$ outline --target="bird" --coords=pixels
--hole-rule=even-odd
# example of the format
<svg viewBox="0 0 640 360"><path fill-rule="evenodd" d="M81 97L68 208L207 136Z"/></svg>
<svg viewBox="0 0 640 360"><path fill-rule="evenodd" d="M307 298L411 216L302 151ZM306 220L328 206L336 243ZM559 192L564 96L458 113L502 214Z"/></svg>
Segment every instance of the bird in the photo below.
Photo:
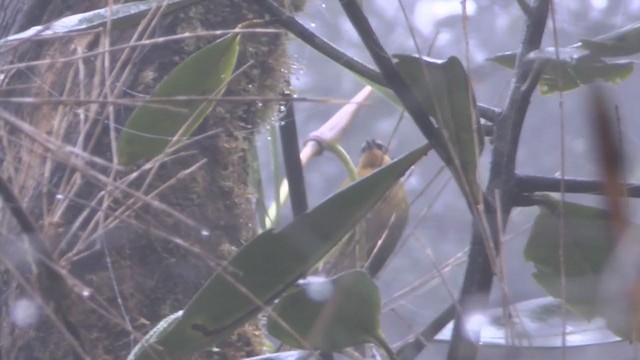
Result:
<svg viewBox="0 0 640 360"><path fill-rule="evenodd" d="M356 268L363 268L373 277L378 275L396 248L401 238L409 217L409 205L404 187L401 181L398 181L383 197L356 227L349 237L336 249L327 271L333 274ZM388 154L388 149L384 144L375 139L367 139L363 145L356 170L358 179L365 177L381 167L392 161ZM347 181L345 185L351 183Z"/></svg>

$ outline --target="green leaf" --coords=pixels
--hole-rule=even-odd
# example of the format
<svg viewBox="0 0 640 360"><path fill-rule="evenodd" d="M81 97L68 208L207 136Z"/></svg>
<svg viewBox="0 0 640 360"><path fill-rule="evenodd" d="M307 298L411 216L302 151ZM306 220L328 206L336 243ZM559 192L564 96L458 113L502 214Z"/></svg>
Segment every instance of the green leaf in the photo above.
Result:
<svg viewBox="0 0 640 360"><path fill-rule="evenodd" d="M375 283L367 273L361 270L354 270L340 274L333 278L309 278L299 283L297 287L283 296L274 306L267 320L267 329L270 334L287 345L295 348L331 352L369 342L377 342L371 337L380 333L380 325L379 318L381 310L381 304L379 291Z"/></svg>
<svg viewBox="0 0 640 360"><path fill-rule="evenodd" d="M628 223L623 237L615 237L612 227L610 213L605 210L573 203L564 202L564 263L565 267L564 298L569 308L586 319L604 318L609 329L622 338L632 341L637 340L638 329L640 325L640 299L639 280L640 246L637 241L640 228L637 224ZM525 257L534 264L536 271L533 275L536 281L551 295L557 298L563 298L560 265L560 202L548 196L540 196L540 212L534 223L532 232L525 250Z"/></svg>
<svg viewBox="0 0 640 360"><path fill-rule="evenodd" d="M590 55L587 55L576 58L566 59L549 58L545 59L545 69L540 80L541 93L545 95L560 91L567 91L572 90L582 85L590 84L600 80L610 83L616 84L629 77L633 71L634 67L634 62L630 61L608 62L600 58Z"/></svg>
<svg viewBox="0 0 640 360"><path fill-rule="evenodd" d="M609 329L622 338L631 342L638 343L640 331L640 268L637 264L640 264L640 228L637 224L628 223L624 232L618 238L615 249L611 255L600 279L598 303L598 315L605 319Z"/></svg>
<svg viewBox="0 0 640 360"><path fill-rule="evenodd" d="M171 102L170 105L186 110L179 112L146 105L137 107L126 123L117 143L118 161L121 165L133 165L143 161L148 161L162 153L170 144L174 138L179 134L181 138L189 136L214 106L217 101L211 100L187 100ZM156 88L151 97L201 96L220 96L223 92L235 66L237 57L240 37L238 33L233 33L205 47L189 57L172 70ZM177 140L176 145L181 142Z"/></svg>
<svg viewBox="0 0 640 360"><path fill-rule="evenodd" d="M161 339L168 334L170 329L176 324L183 314L182 310L174 313L165 318L160 322L147 334L144 337L136 347L132 351L126 359L130 360L142 358L145 356L145 352L158 356L160 355L160 351L153 348L155 342Z"/></svg>
<svg viewBox="0 0 640 360"><path fill-rule="evenodd" d="M635 63L632 61L628 61L608 62L595 60L593 61L577 61L573 69L577 80L582 84L589 84L598 80L602 80L614 84L620 83L621 81L626 79L632 74Z"/></svg>
<svg viewBox="0 0 640 360"><path fill-rule="evenodd" d="M633 55L640 52L640 22L636 22L625 27L595 38L596 39L581 39L579 43L572 46L582 48L587 50L592 54L601 57L616 57Z"/></svg>
<svg viewBox="0 0 640 360"><path fill-rule="evenodd" d="M153 9L164 5L164 14L198 2L203 0L147 0L112 6L111 9L104 8L84 13L71 15L60 19L45 25L33 27L25 31L7 37L0 40L0 44L7 42L29 39L35 37L39 37L91 30L97 28L106 27L110 18L112 29L120 29L138 26L145 16Z"/></svg>
<svg viewBox="0 0 640 360"><path fill-rule="evenodd" d="M596 315L596 304L598 296L599 279L614 247L614 238L610 222L610 215L606 210L564 201L564 251L565 299L569 307L577 313L589 319ZM561 220L560 215L560 201L548 196L540 196L539 213L535 220L524 254L526 260L532 262L536 270L533 277L549 294L557 298L562 298L561 286L560 237Z"/></svg>
<svg viewBox="0 0 640 360"><path fill-rule="evenodd" d="M534 51L526 56L526 60L538 62L543 68L539 86L543 95L547 95L559 91L567 91L575 89L582 85L586 85L601 80L609 83L616 84L629 77L633 71L635 62L631 61L607 61L602 58L607 56L606 51L589 51L579 44L564 48L559 48L557 54L555 48L547 48ZM486 59L509 69L514 69L517 56L515 52L505 52Z"/></svg>
<svg viewBox="0 0 640 360"><path fill-rule="evenodd" d="M393 55L397 60L396 65L399 71L418 97L429 114L434 117L445 138L450 145L459 162L461 172L453 170L454 176L463 190L468 187L474 201L479 198L481 190L478 186L476 177L477 167L477 155L482 151L484 144L484 137L480 135L479 131L474 131L476 104L475 97L466 73L462 64L456 57L451 57L444 61L435 60L409 55Z"/></svg>
<svg viewBox="0 0 640 360"><path fill-rule="evenodd" d="M167 359L182 359L196 352L214 345L248 320L283 293L328 253L352 228L356 226L408 169L427 153L428 147L425 145L405 155L335 194L308 212L298 217L279 231L269 230L262 233L238 251L223 269L216 272L190 302L177 322L151 344L138 344L144 348L129 360L155 359L151 345L164 349L163 355Z"/></svg>

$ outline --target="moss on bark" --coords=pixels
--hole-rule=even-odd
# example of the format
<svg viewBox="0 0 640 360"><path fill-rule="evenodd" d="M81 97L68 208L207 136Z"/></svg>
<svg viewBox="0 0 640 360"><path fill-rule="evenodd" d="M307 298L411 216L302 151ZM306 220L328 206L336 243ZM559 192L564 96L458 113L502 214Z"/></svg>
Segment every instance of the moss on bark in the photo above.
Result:
<svg viewBox="0 0 640 360"><path fill-rule="evenodd" d="M2 175L8 179L37 221L72 289L58 311L79 330L81 348L91 359L123 359L137 339L135 333L144 333L164 317L182 308L213 271L215 262L224 260L230 252L254 236L254 216L248 184L248 149L254 131L274 116L277 104L269 101L222 102L196 131L199 139L182 148L181 154L126 184L128 188L143 195L148 200L138 203L137 197L115 186L96 181L90 170L124 185L127 173L111 174L110 169L86 163L78 167L52 153L10 126L2 124ZM215 38L195 37L189 39L110 53L111 70L117 69L119 59L130 66L125 73L122 67L112 79L105 78L104 53L69 61L53 61L35 66L15 68L5 73L2 85L7 96L90 98L104 98L104 88L128 98L150 93L156 84L178 63ZM123 125L132 109L120 106L109 110L104 104L92 103L42 103L11 107L9 111L37 129L42 135L107 160L112 159L110 121L117 127ZM8 319L17 302L31 297L5 264L1 269L3 327L0 331L2 358L69 359L76 355L69 341L43 312L32 325L18 326ZM283 33L271 33L245 35L239 59L239 71L225 93L234 96L274 96L287 87L286 41ZM150 33L152 37L235 28L239 23L264 16L252 1L210 0L161 17ZM105 43L105 33L92 33L53 40L26 42L10 49L12 55L3 57L3 62L22 63L44 59L63 59L98 49ZM215 352L201 354L199 358L237 358L259 354L262 349L262 334L255 322L243 328ZM63 16L106 6L107 0L73 2L58 0L49 3L36 18L44 23ZM0 240L1 251L14 247L13 243L23 241L8 214L4 211L0 216L1 231L16 235ZM111 44L125 44L131 40L135 29L110 33ZM185 218L175 217L165 209L169 208ZM32 275L28 266L21 273Z"/></svg>

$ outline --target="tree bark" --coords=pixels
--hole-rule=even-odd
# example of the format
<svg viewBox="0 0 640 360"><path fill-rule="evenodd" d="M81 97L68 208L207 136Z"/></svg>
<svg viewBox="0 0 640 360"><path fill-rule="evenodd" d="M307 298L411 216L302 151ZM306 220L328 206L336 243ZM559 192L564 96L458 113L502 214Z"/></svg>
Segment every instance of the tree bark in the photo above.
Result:
<svg viewBox="0 0 640 360"><path fill-rule="evenodd" d="M0 359L124 359L138 339L164 317L182 308L213 272L215 263L224 260L254 235L254 216L248 179L248 147L255 129L274 115L277 103L267 101L221 102L196 131L198 137L152 171L116 171L83 157L66 156L59 143L108 162L113 161L112 141L134 108L94 102L50 101L56 98L84 100L103 100L148 94L175 65L216 38L200 37L79 57L98 49L131 42L137 29L105 31L5 45L0 48L0 98L30 97L39 99L27 105L2 101L0 108L36 129L40 138L33 138L5 121L1 121L0 148L1 172L39 227L39 232L46 242L57 272L63 274L62 295L48 300L39 285L40 260L27 250L28 236L21 233L7 211L0 212L0 299L2 323L0 330ZM225 94L236 96L275 96L286 87L286 51L283 33L244 34L238 69ZM149 32L151 37L216 30L228 30L249 19L260 19L264 16L252 1L208 0L160 17ZM66 16L108 6L108 0L64 1L0 0L0 35L4 36ZM200 354L198 358L236 359L261 353L262 333L255 323L240 330L216 351ZM57 144L58 148L43 146L43 141ZM41 60L50 60L33 66L27 63Z"/></svg>

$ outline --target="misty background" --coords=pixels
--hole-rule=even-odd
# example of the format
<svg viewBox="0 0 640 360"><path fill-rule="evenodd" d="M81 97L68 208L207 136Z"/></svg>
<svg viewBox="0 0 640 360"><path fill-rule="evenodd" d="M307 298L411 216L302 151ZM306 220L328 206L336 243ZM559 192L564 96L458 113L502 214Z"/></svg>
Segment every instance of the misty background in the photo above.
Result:
<svg viewBox="0 0 640 360"><path fill-rule="evenodd" d="M403 0L407 20L397 0L364 0L365 12L389 53L425 54L431 48L430 56L441 60L453 55L461 59L470 75L478 102L498 108L504 107L513 72L484 60L497 53L518 50L526 19L514 0ZM443 165L433 153L420 162L405 184L410 199L414 199L430 181L429 187L411 206L411 219L404 234L404 239L378 279L384 302L463 251L470 241L471 219L462 196L446 170L434 179ZM524 126L518 153L517 171L521 174L559 176L561 168L561 117L564 121L565 176L595 179L599 176L589 119L588 88L582 87L566 93L542 96L538 90L534 93ZM559 47L568 46L583 38L593 38L640 20L640 0L575 0L555 2L555 20ZM443 279L404 299L383 312L383 330L392 344L414 334L452 302L451 296L458 296L466 261L443 272ZM390 144L390 154L398 157L426 141L409 118L405 116L393 138L389 138L400 116L400 110L376 93L362 109L353 125L344 135L341 144L356 162L362 143L370 137ZM300 97L325 98L347 101L365 85L350 73L295 38L290 45L293 60L292 87ZM496 281L491 298L492 307L499 307L505 302L517 302L548 295L531 278L533 267L524 260L523 251L537 208L518 208L513 211L505 234L502 263L505 267L507 299L503 297ZM308 0L306 9L296 17L312 30L352 56L372 66L372 62L337 1ZM628 182L640 182L640 131L637 116L639 112L640 75L637 68L630 77L618 85L604 84L608 97L619 108ZM348 175L334 155L326 153L312 160L304 170L310 206L314 206L336 190ZM297 102L295 106L300 141L330 118L341 105L316 102ZM266 129L258 140L265 192L269 202L273 199L273 176L269 134ZM629 356L633 353L627 344L617 343L600 346L571 349L571 356L598 357L603 354ZM478 180L484 185L489 166L491 146L488 140L480 161ZM598 196L566 195L566 199L596 206L603 203ZM544 47L554 45L551 12L543 42ZM531 351L531 358L561 356L558 349L546 349L541 353ZM639 223L637 201L631 199L631 219ZM467 38L464 33L461 3L467 3ZM510 358L513 354L499 351L480 356ZM281 223L290 220L289 207L286 203ZM430 354L439 354L447 348L443 345L442 350L430 346ZM414 32L419 48L418 52L411 36L410 27Z"/></svg>

